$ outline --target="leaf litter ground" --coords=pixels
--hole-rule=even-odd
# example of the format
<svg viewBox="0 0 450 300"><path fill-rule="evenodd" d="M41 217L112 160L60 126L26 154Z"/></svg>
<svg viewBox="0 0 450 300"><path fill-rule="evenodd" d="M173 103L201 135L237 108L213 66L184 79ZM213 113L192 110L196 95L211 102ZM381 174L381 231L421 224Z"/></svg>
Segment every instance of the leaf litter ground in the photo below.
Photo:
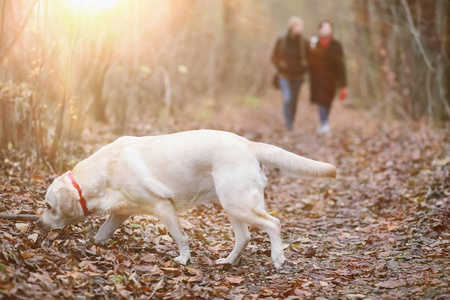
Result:
<svg viewBox="0 0 450 300"><path fill-rule="evenodd" d="M315 110L306 104L301 105L295 130L292 134L284 131L278 102L268 100L255 107L233 103L214 107L185 107L187 113L170 126L176 131L209 127L232 131L256 141L268 142L302 155L335 164L339 172L338 180L285 178L276 170L267 170L269 182L265 192L268 211L281 220L286 262L283 270L275 271L270 258L270 243L267 235L255 228L251 228L252 240L239 264L235 266L216 266L213 261L227 255L233 246L234 236L225 214L218 205L205 205L181 214L182 223L191 240L192 260L187 266L181 266L171 261L177 254L177 248L164 226L151 216L133 216L114 235L107 247L97 247L92 243L93 231L89 222L44 234L33 223L0 221L0 298L7 299L150 299L185 299L189 298L232 299L284 298L291 299L450 299L449 223L450 219L450 135L448 131L423 124L400 122L380 122L360 112L337 106L333 114L333 136L315 135ZM24 178L30 167L19 163L23 155L12 150L2 163L2 176L0 181L1 213L42 213L45 189L57 175L35 170L30 178ZM95 131L82 149L83 155L68 160L69 165L90 154L102 144L112 141L114 136L104 127L101 141L95 138ZM153 134L158 131L150 125L139 125L129 129L131 134ZM93 217L93 224L97 226L105 220ZM199 114L199 119L187 118Z"/></svg>

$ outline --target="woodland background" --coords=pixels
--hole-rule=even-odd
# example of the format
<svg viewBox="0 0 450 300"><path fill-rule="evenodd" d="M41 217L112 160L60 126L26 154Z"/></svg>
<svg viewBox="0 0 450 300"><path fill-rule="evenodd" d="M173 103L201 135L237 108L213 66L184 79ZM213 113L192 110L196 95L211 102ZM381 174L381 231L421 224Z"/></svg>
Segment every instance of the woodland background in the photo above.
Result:
<svg viewBox="0 0 450 300"><path fill-rule="evenodd" d="M266 233L250 227L252 239L238 265L214 265L214 260L226 256L233 247L234 237L226 215L219 205L204 205L181 214L181 222L190 238L193 259L186 267L172 262L178 250L166 228L154 217L137 215L129 218L113 235L107 246L100 247L93 244L93 235L106 216L94 216L75 225L45 233L32 222L0 220L0 299L275 299L450 299L450 68L450 0L6 0L0 1L0 213L36 215L43 212L46 189L55 178L98 149L121 135L153 135L192 129L208 128L231 131L255 141L269 143L306 157L335 164L338 170L338 179L285 178L276 170L267 170L268 182L265 192L267 211L281 221L286 260L283 270L275 270L270 259L270 243ZM350 95L347 102L335 102L330 119L332 135L315 134L318 119L316 108L308 103L308 84L303 84L294 132L284 131L280 92L272 88L270 83L274 70L269 60L275 38L284 32L287 21L293 14L305 19L305 36L315 36L319 20L334 20L336 37L343 43L346 56Z"/></svg>
<svg viewBox="0 0 450 300"><path fill-rule="evenodd" d="M230 101L258 105L271 88L269 83L273 72L269 59L275 38L284 32L287 19L292 15L298 15L305 19L305 36L310 37L316 34L317 23L324 18L335 21L336 37L344 43L350 81L351 101L355 107L368 110L370 114L410 120L424 119L434 123L448 122L450 115L449 93L450 81L449 61L450 43L450 2L445 0L428 1L418 0L316 0L215 0L119 1L110 8L102 10L74 8L70 0L1 0L0 5L1 20L0 29L0 152L3 157L13 148L23 150L23 159L32 163L41 162L58 169L61 165L57 154L61 147L72 153L82 139L83 132L89 131L99 121L110 125L119 134L130 133L131 124L144 124L151 130L173 128L175 115L186 115L187 107L194 107L192 113L208 116L208 110Z"/></svg>

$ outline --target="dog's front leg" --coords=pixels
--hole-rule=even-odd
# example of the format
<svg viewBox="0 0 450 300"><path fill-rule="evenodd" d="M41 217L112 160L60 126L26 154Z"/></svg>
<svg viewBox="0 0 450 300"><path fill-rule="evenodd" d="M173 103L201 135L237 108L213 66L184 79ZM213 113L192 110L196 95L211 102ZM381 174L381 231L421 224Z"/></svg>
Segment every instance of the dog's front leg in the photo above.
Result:
<svg viewBox="0 0 450 300"><path fill-rule="evenodd" d="M117 228L123 224L123 222L131 215L125 214L126 215L116 214L111 214L100 228L95 237L95 244L102 245L106 244L111 235L112 235Z"/></svg>
<svg viewBox="0 0 450 300"><path fill-rule="evenodd" d="M169 232L177 244L179 248L180 255L173 260L183 265L186 265L190 258L189 238L185 232L184 232L182 227L177 216L177 211L170 200L162 200L158 204L156 208L155 214L159 219L167 228Z"/></svg>

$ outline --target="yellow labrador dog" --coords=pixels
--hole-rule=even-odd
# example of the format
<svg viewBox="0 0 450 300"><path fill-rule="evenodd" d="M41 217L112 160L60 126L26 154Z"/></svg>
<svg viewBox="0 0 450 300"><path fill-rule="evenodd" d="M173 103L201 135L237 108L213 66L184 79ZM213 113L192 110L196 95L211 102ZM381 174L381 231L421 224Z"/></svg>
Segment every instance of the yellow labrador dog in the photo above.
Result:
<svg viewBox="0 0 450 300"><path fill-rule="evenodd" d="M264 165L277 167L290 176L336 177L336 169L333 165L308 159L267 144L252 142L242 137L228 132L209 130L197 130L166 135L143 137L122 137L101 149L91 156L77 164L72 172L68 172L55 179L48 189L45 197L46 209L38 221L43 230L59 228L82 221L88 214L109 214L107 220L101 227L95 237L95 243L100 244L106 243L115 230L132 214L150 214L156 216L165 225L179 247L180 254L174 261L184 265L190 258L189 241L181 226L176 212L207 202L219 202L226 211L235 234L235 247L228 256L217 261L218 264L234 264L238 261L250 239L248 225L253 225L267 232L271 242L271 255L276 268L280 268L284 260L279 220L265 212L264 195L263 191L267 181L264 170Z"/></svg>

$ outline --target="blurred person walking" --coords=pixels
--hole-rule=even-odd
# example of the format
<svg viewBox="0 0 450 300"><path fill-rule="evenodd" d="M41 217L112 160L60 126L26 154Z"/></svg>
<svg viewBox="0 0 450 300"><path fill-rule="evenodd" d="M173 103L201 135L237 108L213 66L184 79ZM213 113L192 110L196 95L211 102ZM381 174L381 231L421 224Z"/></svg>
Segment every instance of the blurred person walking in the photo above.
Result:
<svg viewBox="0 0 450 300"><path fill-rule="evenodd" d="M319 32L319 37L315 37L311 38L309 60L310 84L310 90L311 102L317 104L320 120L320 124L317 130L318 133L328 133L332 131L329 124L329 116L333 100L338 89L340 89L339 97L342 101L346 99L348 91L347 88L347 79L343 48L340 42L333 38L333 33L334 27L332 22L328 20L321 21L318 26Z"/></svg>
<svg viewBox="0 0 450 300"><path fill-rule="evenodd" d="M296 112L299 92L308 68L307 60L309 47L308 42L303 36L304 23L301 18L295 16L290 18L288 24L286 32L277 39L272 54L271 59L277 71L274 80L274 84L281 89L283 97L283 109L287 130L292 130Z"/></svg>

